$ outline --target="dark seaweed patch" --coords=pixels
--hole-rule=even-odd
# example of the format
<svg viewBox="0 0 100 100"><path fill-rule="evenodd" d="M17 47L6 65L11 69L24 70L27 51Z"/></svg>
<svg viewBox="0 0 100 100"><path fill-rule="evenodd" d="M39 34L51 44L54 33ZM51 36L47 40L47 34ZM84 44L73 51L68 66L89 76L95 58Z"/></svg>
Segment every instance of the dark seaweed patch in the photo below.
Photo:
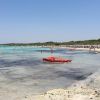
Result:
<svg viewBox="0 0 100 100"><path fill-rule="evenodd" d="M62 71L58 71L55 73L59 76L57 77L63 77L76 80L84 80L85 79L92 74L91 72L87 73L79 71L80 72L76 71L78 72L74 72Z"/></svg>

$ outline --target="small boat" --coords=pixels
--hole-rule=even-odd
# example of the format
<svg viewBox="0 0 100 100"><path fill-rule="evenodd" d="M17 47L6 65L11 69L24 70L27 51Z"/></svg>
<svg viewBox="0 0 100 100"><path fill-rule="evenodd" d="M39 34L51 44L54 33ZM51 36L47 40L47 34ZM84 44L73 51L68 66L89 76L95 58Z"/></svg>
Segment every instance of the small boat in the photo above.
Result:
<svg viewBox="0 0 100 100"><path fill-rule="evenodd" d="M71 62L72 60L62 58L58 57L50 56L52 57L43 58L43 61L50 62L61 62L62 63L67 62Z"/></svg>

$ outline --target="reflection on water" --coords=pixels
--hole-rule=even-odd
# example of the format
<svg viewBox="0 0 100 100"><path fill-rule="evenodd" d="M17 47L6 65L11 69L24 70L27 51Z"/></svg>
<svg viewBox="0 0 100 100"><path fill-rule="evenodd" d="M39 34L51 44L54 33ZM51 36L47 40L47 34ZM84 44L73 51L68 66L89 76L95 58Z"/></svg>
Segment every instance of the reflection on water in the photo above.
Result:
<svg viewBox="0 0 100 100"><path fill-rule="evenodd" d="M50 49L51 48L43 48L25 47L11 47L7 46L9 47L0 47L0 91L8 91L6 90L13 91L13 90L19 93L25 94L30 93L39 93L47 91L48 89L59 88L65 88L69 86L73 83L77 81L79 81L85 79L97 70L98 70L99 66L100 66L99 62L100 54L91 54L87 51L70 51L66 49L56 49L55 48L54 53L51 54ZM71 62L73 63L57 64L43 63L42 60L43 57L47 57L51 55L60 56L66 58L74 60ZM41 50L43 50L42 54L41 51Z"/></svg>

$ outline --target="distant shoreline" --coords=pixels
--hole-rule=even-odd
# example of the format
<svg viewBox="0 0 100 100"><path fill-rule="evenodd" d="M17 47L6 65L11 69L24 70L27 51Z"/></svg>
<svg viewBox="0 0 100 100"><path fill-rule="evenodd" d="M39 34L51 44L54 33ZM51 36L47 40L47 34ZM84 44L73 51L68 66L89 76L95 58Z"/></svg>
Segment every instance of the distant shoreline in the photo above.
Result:
<svg viewBox="0 0 100 100"><path fill-rule="evenodd" d="M75 41L61 42L55 42L51 41L45 42L41 42L27 43L1 43L0 45L14 46L65 46L74 45L72 46L79 45L99 45L100 48L100 39L92 39L90 40L85 40Z"/></svg>
<svg viewBox="0 0 100 100"><path fill-rule="evenodd" d="M64 45L56 46L52 45L42 46L35 45L23 44L25 45L19 44L14 44L16 45L10 44L0 44L0 46L19 46L26 47L30 46L34 47L38 47L43 48L41 47L46 48L58 48L67 49L72 51L77 50L86 51L93 52L100 53L100 45ZM92 48L91 49L91 47L92 47Z"/></svg>

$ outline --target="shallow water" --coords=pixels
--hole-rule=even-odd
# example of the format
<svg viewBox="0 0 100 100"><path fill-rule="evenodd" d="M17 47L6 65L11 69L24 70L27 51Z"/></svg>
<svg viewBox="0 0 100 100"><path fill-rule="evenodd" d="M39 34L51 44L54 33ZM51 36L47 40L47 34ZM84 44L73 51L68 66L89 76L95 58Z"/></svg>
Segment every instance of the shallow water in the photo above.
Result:
<svg viewBox="0 0 100 100"><path fill-rule="evenodd" d="M88 51L70 51L66 49L54 49L54 51L53 53L49 52L51 51L50 48L43 48L25 47L17 47L11 46L13 47L5 46L0 46L0 92L9 92L14 93L14 92L21 95L32 94L37 94L45 92L48 90L55 88L65 88L78 81L83 80L85 79L96 71L100 68L100 64L99 62L100 56L99 52L98 54L89 53ZM71 63L59 64L42 63L42 58L45 57L51 56L51 55L64 57L65 58L72 59L72 61ZM40 51L43 50L42 52Z"/></svg>

